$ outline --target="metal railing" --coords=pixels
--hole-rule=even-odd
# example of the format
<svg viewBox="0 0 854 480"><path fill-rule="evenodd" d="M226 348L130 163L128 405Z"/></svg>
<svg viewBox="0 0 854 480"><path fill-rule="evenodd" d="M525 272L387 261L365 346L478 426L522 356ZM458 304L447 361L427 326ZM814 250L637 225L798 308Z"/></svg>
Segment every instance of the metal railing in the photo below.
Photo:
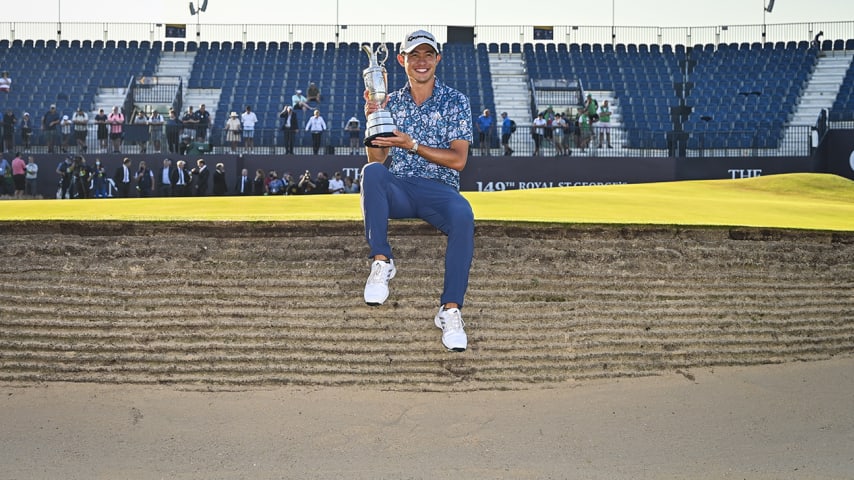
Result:
<svg viewBox="0 0 854 480"><path fill-rule="evenodd" d="M671 132L615 128L603 129L594 125L592 131L558 135L545 131L540 143L539 156L658 157L684 156L689 157L735 157L776 156L796 157L811 155L812 126L790 126L780 138L772 138L772 133L763 129L686 132L685 145L680 145ZM165 126L156 136L160 141L160 150L156 149L148 125L123 125L124 139L120 152L124 154L149 153L177 154L170 151ZM106 149L98 142L96 125L90 123L85 140L86 150L78 149L74 132L64 136L57 130L54 152L95 154L113 152L110 140L106 139ZM280 129L259 129L254 131L254 147L250 152L257 155L285 155L284 132ZM536 150L530 122L518 123L516 132L512 134L509 143L514 156L532 156ZM365 154L361 144L353 151L343 131L330 132L323 133L321 154L327 154L329 146L333 147L335 155ZM209 129L208 139L214 154L249 153L242 137L233 152L223 129ZM499 156L505 154L498 133L494 131L486 148L479 143L476 135L469 152L474 156ZM15 150L37 153L47 153L46 135L36 128L26 149L19 132L15 133ZM295 155L313 155L311 133L299 129L295 134ZM562 145L556 145L557 138L562 140Z"/></svg>
<svg viewBox="0 0 854 480"><path fill-rule="evenodd" d="M271 42L370 42L398 42L407 34L415 29L426 28L435 34L441 43L447 42L447 25L375 25L219 24L187 25L186 38L170 38L166 36L166 23L113 23L91 22L60 23L54 22L0 22L0 38L15 41L68 41L183 42ZM475 43L539 43L568 44L632 44L683 45L802 41L812 41L818 32L823 32L823 39L854 39L854 21L829 21L797 23L698 26L682 26L678 27L559 25L552 26L552 40L535 39L534 27L529 25L476 25L473 29Z"/></svg>

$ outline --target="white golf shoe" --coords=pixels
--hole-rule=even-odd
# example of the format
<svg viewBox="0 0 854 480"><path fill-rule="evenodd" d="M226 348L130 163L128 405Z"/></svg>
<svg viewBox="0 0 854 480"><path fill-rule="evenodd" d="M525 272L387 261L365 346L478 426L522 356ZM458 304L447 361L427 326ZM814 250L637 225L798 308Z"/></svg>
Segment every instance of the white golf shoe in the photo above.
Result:
<svg viewBox="0 0 854 480"><path fill-rule="evenodd" d="M396 270L393 260L389 259L388 261L379 260L375 260L372 264L371 272L365 284L364 297L366 304L373 306L378 306L383 304L387 299L389 294L388 281L392 279L396 274Z"/></svg>
<svg viewBox="0 0 854 480"><path fill-rule="evenodd" d="M440 307L439 311L436 315L434 321L436 326L443 330L442 339L443 344L449 351L461 352L466 350L467 346L467 336L464 330L464 325L459 308L453 308L447 309Z"/></svg>

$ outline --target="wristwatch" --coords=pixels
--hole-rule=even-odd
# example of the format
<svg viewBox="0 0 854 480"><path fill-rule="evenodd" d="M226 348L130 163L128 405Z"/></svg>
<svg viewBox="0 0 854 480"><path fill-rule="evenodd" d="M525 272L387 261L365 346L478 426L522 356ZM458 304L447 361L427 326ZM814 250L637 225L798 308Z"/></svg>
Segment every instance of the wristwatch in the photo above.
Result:
<svg viewBox="0 0 854 480"><path fill-rule="evenodd" d="M412 154L417 154L419 143L415 140L413 138L413 146L407 151Z"/></svg>

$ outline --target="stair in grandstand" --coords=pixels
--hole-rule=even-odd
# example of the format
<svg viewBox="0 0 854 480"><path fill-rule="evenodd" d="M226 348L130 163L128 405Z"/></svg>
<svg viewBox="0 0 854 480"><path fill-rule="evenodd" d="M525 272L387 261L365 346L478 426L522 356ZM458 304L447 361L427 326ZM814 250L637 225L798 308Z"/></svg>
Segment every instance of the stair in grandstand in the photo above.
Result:
<svg viewBox="0 0 854 480"><path fill-rule="evenodd" d="M495 114L498 119L501 112L507 112L509 118L517 123L518 132L524 132L530 126L532 115L530 105L530 97L531 93L528 77L526 73L524 62L520 53L489 53L489 64L495 100ZM533 150L533 142L529 136L518 133L512 141L513 144L527 143L531 145L524 150Z"/></svg>
<svg viewBox="0 0 854 480"><path fill-rule="evenodd" d="M810 77L799 101L796 105L794 114L789 124L790 126L801 125L811 126L815 124L822 109L830 109L839 92L842 82L854 56L851 52L832 52L824 52L819 57L815 69ZM794 134L795 130L787 129L780 147L789 151L801 144L806 144L806 140L799 135Z"/></svg>

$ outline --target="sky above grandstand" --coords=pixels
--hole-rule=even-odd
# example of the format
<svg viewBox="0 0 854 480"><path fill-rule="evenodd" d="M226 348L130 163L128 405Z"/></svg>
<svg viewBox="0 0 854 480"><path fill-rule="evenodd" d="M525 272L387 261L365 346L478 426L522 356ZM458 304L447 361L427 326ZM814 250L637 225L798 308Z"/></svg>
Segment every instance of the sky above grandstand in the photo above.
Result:
<svg viewBox="0 0 854 480"><path fill-rule="evenodd" d="M696 26L791 23L840 21L854 21L854 0L776 0L772 13L762 13L769 0L614 0L610 1L544 0L529 3L522 0L432 0L423 3L407 2L376 2L368 0L246 0L242 2L230 2L223 0L208 0L208 9L197 17L190 14L189 0L148 0L144 2L131 2L111 0L28 0L24 1L5 1L0 22L133 22L156 23L251 24L358 24L491 25L573 25L606 26L613 24L623 26ZM194 0L194 5L198 7L200 0Z"/></svg>

